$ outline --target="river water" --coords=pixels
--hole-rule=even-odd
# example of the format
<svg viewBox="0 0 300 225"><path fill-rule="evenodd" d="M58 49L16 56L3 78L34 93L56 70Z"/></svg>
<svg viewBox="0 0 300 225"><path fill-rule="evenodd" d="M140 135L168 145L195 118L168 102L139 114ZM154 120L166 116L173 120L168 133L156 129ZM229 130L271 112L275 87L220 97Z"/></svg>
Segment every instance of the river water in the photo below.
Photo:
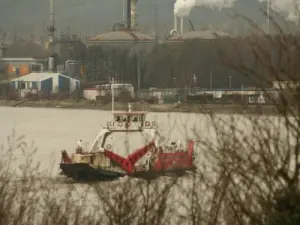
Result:
<svg viewBox="0 0 300 225"><path fill-rule="evenodd" d="M60 153L62 149L66 149L70 153L74 152L77 145L77 140L83 140L84 146L88 147L94 139L97 134L106 123L112 119L111 111L72 109L40 108L10 107L0 107L0 122L1 126L0 137L0 144L4 144L4 148L8 147L8 142L7 137L11 136L14 130L17 136L25 135L24 139L29 145L33 143L37 150L36 154L33 157L35 161L40 163L41 169L50 171L54 174L58 174L58 164L60 161ZM156 121L160 133L165 137L168 142L193 138L197 141L210 140L214 139L217 141L214 131L215 128L210 117L204 114L184 113L149 113L147 115L146 120L150 121ZM116 134L109 139L107 143L112 145L112 149L119 154L125 156L130 152L140 147L145 144L145 138L138 134L120 136ZM214 117L230 123L233 118L239 122L235 121L235 125L239 126L247 132L251 132L251 124L243 123L245 116L239 115L218 115ZM279 123L279 117L269 116L260 116L260 120L273 125ZM201 154L201 149L196 147L196 153ZM124 151L126 143L129 145L126 152ZM22 161L22 155L16 159ZM278 125L277 127L272 130L278 130ZM223 129L222 125L217 126ZM25 150L30 152L30 148Z"/></svg>
<svg viewBox="0 0 300 225"><path fill-rule="evenodd" d="M24 135L26 142L30 144L33 142L37 150L33 157L34 161L30 164L40 163L40 169L47 172L52 175L57 176L59 172L60 152L63 148L72 153L76 147L77 140L81 139L88 144L92 142L94 138L106 122L112 119L111 112L96 110L68 109L34 108L26 108L0 107L0 122L1 126L0 137L0 144L1 142L6 150L9 145L8 137L12 136L13 130L17 136ZM213 134L213 125L208 115L187 113L149 113L146 120L157 122L159 130L166 138L175 141L179 139L194 138L196 141L208 139L217 139ZM121 137L117 136L111 143L114 151L118 151L119 154L124 155L129 154L120 150L124 147L125 137ZM130 149L135 149L142 145L143 140L136 137L130 137ZM25 156L17 151L15 160L11 167L15 167L25 162ZM67 183L60 183L55 187L60 192L69 190ZM85 185L81 184L77 184L75 188L72 187L72 191L78 190L78 193L85 193ZM223 120L230 121L230 118L240 118L243 120L244 116L217 115ZM188 190L188 187L191 183L188 178L184 177L181 186ZM196 145L196 152L198 160L205 158L201 156L201 148ZM241 127L246 131L251 132L250 125L241 123ZM270 119L276 122L276 117L264 116L262 120ZM88 199L95 199L95 195L91 193ZM30 149L26 148L25 152L29 153ZM275 124L275 122L268 122L271 124ZM57 196L62 196L67 194L61 194Z"/></svg>
<svg viewBox="0 0 300 225"><path fill-rule="evenodd" d="M29 144L33 144L38 149L34 157L36 161L41 163L41 168L54 170L56 173L59 166L56 166L60 161L60 150L65 149L70 153L75 150L77 144L77 140L83 140L84 146L88 147L94 139L97 134L106 123L112 119L111 111L71 109L9 107L0 107L0 122L1 126L0 137L0 143L7 147L7 137L11 136L14 131L18 137L24 134L24 140ZM212 121L208 115L189 113L147 113L146 121L156 121L160 133L169 141L183 140L187 138L194 138L196 141L215 138L213 134L213 126ZM140 134L130 136L122 137L120 135L112 136L112 140L108 140L107 144L113 144L113 150L124 156L129 153L123 151L126 140L129 145L129 149L135 150L145 143L145 139L140 137ZM244 116L238 115L218 115L220 120L229 121L233 118L243 120ZM249 126L242 123L238 123L244 129L250 131ZM271 118L273 122L278 117L264 116L262 120L266 118Z"/></svg>
<svg viewBox="0 0 300 225"><path fill-rule="evenodd" d="M25 135L24 139L29 145L33 142L37 150L34 159L41 163L41 169L50 169L56 173L58 168L58 164L60 161L60 150L65 149L69 152L73 152L76 147L77 140L82 139L85 146L89 146L97 134L106 123L112 119L111 112L107 111L72 109L33 108L24 108L0 107L0 122L1 126L0 139L0 143L7 147L7 137L11 136L13 131L16 133L16 136ZM191 138L195 136L192 128L197 127L197 131L203 134L208 133L208 128L207 119L202 114L168 113L148 113L147 120L152 121L156 121L160 131L167 139L175 141L179 139ZM125 137L115 136L113 140L109 140L113 146L113 150L123 155L129 154L121 151L124 147ZM133 135L132 137L125 136L130 145L129 149L135 149L141 146L143 139Z"/></svg>

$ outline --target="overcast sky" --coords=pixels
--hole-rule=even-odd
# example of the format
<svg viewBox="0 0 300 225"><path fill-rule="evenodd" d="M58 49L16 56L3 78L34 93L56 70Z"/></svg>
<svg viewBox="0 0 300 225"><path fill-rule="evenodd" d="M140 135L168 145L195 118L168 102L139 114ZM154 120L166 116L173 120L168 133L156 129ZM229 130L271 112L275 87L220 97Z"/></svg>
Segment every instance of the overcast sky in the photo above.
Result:
<svg viewBox="0 0 300 225"><path fill-rule="evenodd" d="M55 18L59 31L67 30L68 24L73 32L90 33L92 32L97 33L109 30L115 22L122 21L122 0L55 0ZM34 32L40 34L49 22L49 0L0 0L0 26L6 30L14 30L20 32ZM262 23L263 19L259 10L262 5L255 0L239 0L232 9L225 9L221 11L204 8L197 8L193 9L189 18L192 20L196 28L200 28L210 23L222 25L226 22L228 13L238 12L249 17L253 18ZM149 33L153 30L155 4L158 4L158 10L159 30L161 33L170 30L173 23L173 8L174 0L139 0L137 5L138 23L142 30Z"/></svg>

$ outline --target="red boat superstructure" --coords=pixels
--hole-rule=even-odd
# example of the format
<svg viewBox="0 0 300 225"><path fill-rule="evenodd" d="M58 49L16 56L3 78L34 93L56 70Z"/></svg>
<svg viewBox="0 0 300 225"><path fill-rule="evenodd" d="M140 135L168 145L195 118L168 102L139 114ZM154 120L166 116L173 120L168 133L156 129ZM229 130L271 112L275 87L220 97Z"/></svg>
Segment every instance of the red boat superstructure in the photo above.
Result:
<svg viewBox="0 0 300 225"><path fill-rule="evenodd" d="M128 173L126 174L131 174L135 172L135 165L138 160L139 160L149 152L154 146L154 141L153 141L149 144L135 151L125 158L113 152L108 150L104 150L104 154L110 159L117 164L125 171Z"/></svg>
<svg viewBox="0 0 300 225"><path fill-rule="evenodd" d="M174 170L194 169L193 159L194 147L194 141L190 140L188 142L187 150L182 152L181 151L175 152L170 152L166 153L162 152L163 153L158 153L156 159L153 170L155 172L171 171Z"/></svg>
<svg viewBox="0 0 300 225"><path fill-rule="evenodd" d="M155 177L165 173L172 173L183 172L191 170L195 170L196 168L193 162L194 160L194 141L188 140L186 149L182 149L175 148L178 146L167 146L155 147L155 141L150 142L149 144L135 151L126 158L122 157L111 151L107 150L104 151L104 154L113 161L119 165L122 169L126 171L127 175L136 177L147 178L151 175L151 177ZM139 160L147 154L148 152L148 159L144 166L138 165L140 166L135 165Z"/></svg>

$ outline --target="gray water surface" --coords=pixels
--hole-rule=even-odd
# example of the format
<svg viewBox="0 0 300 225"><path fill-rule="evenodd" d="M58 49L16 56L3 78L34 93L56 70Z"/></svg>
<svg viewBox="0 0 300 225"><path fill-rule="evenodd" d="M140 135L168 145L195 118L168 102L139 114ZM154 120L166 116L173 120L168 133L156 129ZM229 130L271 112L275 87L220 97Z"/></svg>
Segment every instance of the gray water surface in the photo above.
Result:
<svg viewBox="0 0 300 225"><path fill-rule="evenodd" d="M60 150L65 149L71 153L76 148L77 140L82 139L85 146L90 144L106 122L112 119L111 112L107 111L103 111L74 109L29 108L24 108L0 107L0 122L1 126L0 139L0 143L6 145L8 136L10 136L14 130L17 136L25 135L25 139L28 144L34 143L37 148L37 152L33 159L41 163L41 168L54 170L56 173L59 166L56 164L60 162ZM148 113L147 120L157 122L160 132L167 138L171 140L185 139L188 137L195 137L192 128L197 127L198 132L209 133L208 128L207 120L204 115L198 114L172 113ZM140 134L131 135L119 134L111 137L108 142L113 145L114 150L123 156L129 153L124 151L124 143L127 139L131 150L133 150L141 146L144 140Z"/></svg>

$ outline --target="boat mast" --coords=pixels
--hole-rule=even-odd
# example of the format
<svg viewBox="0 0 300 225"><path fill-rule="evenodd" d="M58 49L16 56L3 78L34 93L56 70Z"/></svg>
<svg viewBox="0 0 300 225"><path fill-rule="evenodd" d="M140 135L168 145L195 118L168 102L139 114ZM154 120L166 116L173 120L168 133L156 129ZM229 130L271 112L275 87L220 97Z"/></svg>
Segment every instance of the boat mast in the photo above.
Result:
<svg viewBox="0 0 300 225"><path fill-rule="evenodd" d="M112 115L114 112L114 78L112 78L111 81L111 89L112 103Z"/></svg>

